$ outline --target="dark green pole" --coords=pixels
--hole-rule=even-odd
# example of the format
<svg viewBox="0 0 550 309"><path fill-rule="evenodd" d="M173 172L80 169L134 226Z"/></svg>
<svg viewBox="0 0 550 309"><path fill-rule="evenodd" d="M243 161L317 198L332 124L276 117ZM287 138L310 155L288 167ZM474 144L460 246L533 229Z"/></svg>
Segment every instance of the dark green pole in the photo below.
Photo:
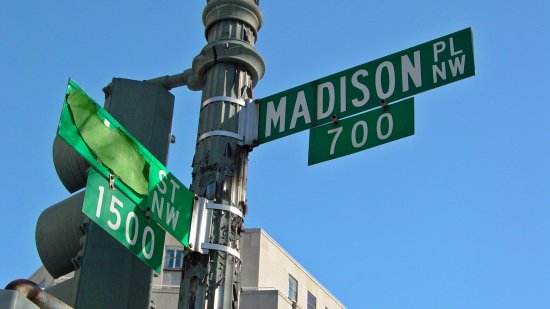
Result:
<svg viewBox="0 0 550 309"><path fill-rule="evenodd" d="M244 214L246 210L246 185L248 154L251 148L243 143L238 129L240 113L246 99L252 99L252 90L264 72L264 62L254 47L261 24L262 17L257 0L209 0L204 10L202 18L205 25L205 33L208 43L194 60L192 69L196 85L189 85L190 88L202 88L202 98L195 155L193 161L193 169L191 190L198 195L221 205L234 207ZM243 229L243 218L233 212L216 209L212 212L211 234L208 240L208 255L195 252L186 254L180 290L180 299L178 308L238 308L240 292L240 271L241 267L239 243Z"/></svg>

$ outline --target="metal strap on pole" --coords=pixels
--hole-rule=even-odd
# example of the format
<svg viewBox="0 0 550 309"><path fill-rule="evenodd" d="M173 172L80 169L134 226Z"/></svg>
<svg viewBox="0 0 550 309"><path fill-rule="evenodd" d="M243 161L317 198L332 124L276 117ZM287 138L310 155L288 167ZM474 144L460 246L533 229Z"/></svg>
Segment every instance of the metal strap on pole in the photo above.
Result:
<svg viewBox="0 0 550 309"><path fill-rule="evenodd" d="M234 103L240 106L244 107L245 105L245 101L242 99L235 98L226 96L215 96L204 101L201 106L202 106L202 108L206 107L208 104L216 102L229 102Z"/></svg>
<svg viewBox="0 0 550 309"><path fill-rule="evenodd" d="M209 209L214 209L232 212L234 214L242 218L243 218L243 215L241 211L236 207L228 205L219 204L209 201L207 201L206 208Z"/></svg>
<svg viewBox="0 0 550 309"><path fill-rule="evenodd" d="M230 212L242 218L243 214L238 208L230 205L219 204L202 197L197 197L194 204L189 241L191 250L200 252L203 254L207 254L211 250L223 251L232 255L240 260L240 254L237 250L224 245L209 243L211 229L212 213L213 210L218 210Z"/></svg>
<svg viewBox="0 0 550 309"><path fill-rule="evenodd" d="M217 96L204 101L202 105L203 108L209 104L215 102L221 102L223 101L237 104L243 107L239 112L238 133L221 130L216 130L204 133L199 137L198 142L199 142L209 137L216 136L223 136L235 138L243 145L247 145L252 146L257 145L258 133L258 107L253 100L246 100L221 96Z"/></svg>
<svg viewBox="0 0 550 309"><path fill-rule="evenodd" d="M231 137L241 141L243 140L243 137L240 135L234 132L227 131L221 130L215 130L213 131L212 131L204 133L199 137L198 142L199 142L209 137L216 136L222 136Z"/></svg>
<svg viewBox="0 0 550 309"><path fill-rule="evenodd" d="M202 243L201 246L202 249L220 251L228 253L240 260L240 253L236 250L230 247L222 245L209 243Z"/></svg>

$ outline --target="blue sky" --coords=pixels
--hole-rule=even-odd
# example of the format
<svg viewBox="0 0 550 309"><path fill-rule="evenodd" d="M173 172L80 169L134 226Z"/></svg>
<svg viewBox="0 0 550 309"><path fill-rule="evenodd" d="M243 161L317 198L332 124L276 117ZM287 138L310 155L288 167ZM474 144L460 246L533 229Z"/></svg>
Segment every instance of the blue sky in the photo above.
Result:
<svg viewBox="0 0 550 309"><path fill-rule="evenodd" d="M260 146L250 154L248 185L249 212L245 226L263 228L349 308L548 308L550 301L550 120L550 108L545 94L550 84L550 4L546 1L334 1L260 1L265 19L256 46L266 62L267 72L253 92L257 99L469 27L473 27L476 76L415 96L415 135L339 159L307 167L308 132L302 132ZM35 220L44 209L69 196L58 179L52 163L51 147L59 118L67 78L72 77L97 101L102 102L102 89L114 76L140 80L179 72L190 67L193 58L205 44L201 15L205 2L201 1L5 1L0 4L0 88L3 108L1 157L4 170L1 185L3 218L1 226L0 285L32 274L40 265L34 241ZM178 142L171 147L168 167L184 184L189 184L201 94L184 88L175 89L176 103L173 127Z"/></svg>

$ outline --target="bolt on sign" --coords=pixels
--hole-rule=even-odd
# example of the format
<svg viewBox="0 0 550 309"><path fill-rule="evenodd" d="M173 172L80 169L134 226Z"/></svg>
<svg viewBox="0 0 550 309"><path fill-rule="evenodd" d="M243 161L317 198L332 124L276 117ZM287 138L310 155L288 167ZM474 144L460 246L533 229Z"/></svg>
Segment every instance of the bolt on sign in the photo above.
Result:
<svg viewBox="0 0 550 309"><path fill-rule="evenodd" d="M351 154L370 148L403 138L414 134L414 98L409 98L402 101L389 105L388 108L380 108L320 126L311 129L309 139L308 165L311 165Z"/></svg>
<svg viewBox="0 0 550 309"><path fill-rule="evenodd" d="M110 186L109 182L93 168L89 168L83 208L83 213L105 230L109 234L138 257L142 261L154 270L159 275L161 271L162 261L164 251L165 231L153 221L146 218L145 214L135 203L114 187Z"/></svg>
<svg viewBox="0 0 550 309"><path fill-rule="evenodd" d="M333 115L340 119L377 107L383 99L389 103L472 76L475 72L472 31L470 27L462 30L387 56L269 96L260 100L259 123L259 144L267 142L330 122Z"/></svg>
<svg viewBox="0 0 550 309"><path fill-rule="evenodd" d="M141 212L147 211L153 220L185 246L188 246L194 194L169 172L165 166L157 159L105 110L96 103L73 81L69 79L57 134L70 145L92 165L99 174L108 180L113 174L118 181L114 182L115 186L139 208Z"/></svg>

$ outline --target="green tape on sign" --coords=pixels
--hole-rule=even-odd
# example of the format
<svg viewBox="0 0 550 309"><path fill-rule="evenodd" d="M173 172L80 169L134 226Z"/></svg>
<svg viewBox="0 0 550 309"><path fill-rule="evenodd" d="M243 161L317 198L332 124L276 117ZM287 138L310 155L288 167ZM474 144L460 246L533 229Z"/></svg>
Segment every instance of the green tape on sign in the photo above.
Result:
<svg viewBox="0 0 550 309"><path fill-rule="evenodd" d="M136 143L126 135L123 131L118 128L110 128L110 123L105 120L102 121L97 113L96 105L80 88L70 93L67 100L72 117L78 130L84 141L90 149L104 165L110 168L122 181L139 194L144 195L148 195L148 167L142 154L139 153Z"/></svg>
<svg viewBox="0 0 550 309"><path fill-rule="evenodd" d="M150 210L151 219L173 236L185 246L188 246L194 197L194 193L185 186L111 115L91 99L74 81L69 80L58 129L57 134L85 158L104 179L109 179L110 175L115 175L115 187L143 211Z"/></svg>

